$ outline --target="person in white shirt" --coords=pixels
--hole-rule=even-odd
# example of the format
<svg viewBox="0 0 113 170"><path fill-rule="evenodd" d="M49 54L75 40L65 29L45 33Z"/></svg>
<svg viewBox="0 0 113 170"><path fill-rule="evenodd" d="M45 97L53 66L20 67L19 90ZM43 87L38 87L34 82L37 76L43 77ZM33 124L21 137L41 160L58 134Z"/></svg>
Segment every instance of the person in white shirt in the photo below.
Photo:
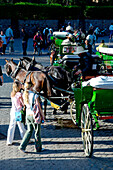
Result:
<svg viewBox="0 0 113 170"><path fill-rule="evenodd" d="M94 41L93 30L89 30L89 32L86 38L85 45L86 45L86 49L88 49L89 53L92 53L92 46L94 43Z"/></svg>
<svg viewBox="0 0 113 170"><path fill-rule="evenodd" d="M2 38L3 44L3 54L5 54L5 52L7 44L6 36L2 30L0 36Z"/></svg>

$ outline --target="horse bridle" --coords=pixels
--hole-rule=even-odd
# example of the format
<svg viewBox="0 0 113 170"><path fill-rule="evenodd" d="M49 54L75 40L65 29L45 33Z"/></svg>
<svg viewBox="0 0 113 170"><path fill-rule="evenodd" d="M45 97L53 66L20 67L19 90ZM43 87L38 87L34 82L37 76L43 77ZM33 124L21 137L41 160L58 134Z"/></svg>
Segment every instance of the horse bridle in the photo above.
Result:
<svg viewBox="0 0 113 170"><path fill-rule="evenodd" d="M26 81L28 75L29 75L29 81L30 81L30 75L31 75L31 71L28 71L24 79L24 83L21 82L21 81L19 81L18 79L16 79L16 77L21 68L21 67L20 67L18 65L16 66L15 70L10 73L9 76L11 76L12 79L13 79L20 82L21 84L24 85ZM30 75L29 75L30 74Z"/></svg>
<svg viewBox="0 0 113 170"><path fill-rule="evenodd" d="M18 66L17 65L16 69L9 74L13 79L15 79L17 75L20 70L20 67Z"/></svg>

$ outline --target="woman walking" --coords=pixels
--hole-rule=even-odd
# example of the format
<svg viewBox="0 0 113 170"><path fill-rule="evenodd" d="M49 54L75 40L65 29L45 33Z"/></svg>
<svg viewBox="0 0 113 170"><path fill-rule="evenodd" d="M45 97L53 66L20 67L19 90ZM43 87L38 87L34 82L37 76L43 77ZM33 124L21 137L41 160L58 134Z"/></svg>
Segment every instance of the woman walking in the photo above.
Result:
<svg viewBox="0 0 113 170"><path fill-rule="evenodd" d="M19 149L20 151L25 152L25 150L30 139L32 135L33 130L35 130L35 151L38 152L43 151L42 147L41 138L41 125L42 119L44 122L44 115L42 110L41 107L39 100L39 96L32 91L31 92L32 88L32 84L29 82L30 83L25 83L25 88L23 96L24 100L24 104L26 105L26 116L27 130L21 143Z"/></svg>
<svg viewBox="0 0 113 170"><path fill-rule="evenodd" d="M26 131L25 127L24 129L24 124L22 122L18 121L15 120L15 112L17 112L21 111L23 106L24 106L22 95L21 91L20 93L21 85L18 81L15 81L13 84L13 89L11 93L12 107L10 113L10 122L8 130L7 139L7 144L8 146L12 145L14 137L14 135L16 124L17 122L19 129L21 138L23 138Z"/></svg>

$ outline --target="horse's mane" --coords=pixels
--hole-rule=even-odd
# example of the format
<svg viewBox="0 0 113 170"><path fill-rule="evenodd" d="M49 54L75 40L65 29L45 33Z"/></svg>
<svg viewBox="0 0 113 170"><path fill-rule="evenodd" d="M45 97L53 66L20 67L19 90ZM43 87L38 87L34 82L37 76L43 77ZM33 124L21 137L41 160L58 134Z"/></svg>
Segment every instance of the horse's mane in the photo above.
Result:
<svg viewBox="0 0 113 170"><path fill-rule="evenodd" d="M30 62L32 61L32 59L28 57L23 57L23 61L24 59Z"/></svg>
<svg viewBox="0 0 113 170"><path fill-rule="evenodd" d="M17 63L15 63L15 62L11 60L10 62L11 62L15 65L17 65Z"/></svg>

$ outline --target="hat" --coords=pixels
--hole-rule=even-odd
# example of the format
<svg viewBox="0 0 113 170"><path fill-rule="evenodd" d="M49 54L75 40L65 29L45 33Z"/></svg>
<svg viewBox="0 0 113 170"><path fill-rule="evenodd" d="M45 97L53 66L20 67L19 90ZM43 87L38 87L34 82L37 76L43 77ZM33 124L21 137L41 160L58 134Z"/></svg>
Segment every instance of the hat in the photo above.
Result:
<svg viewBox="0 0 113 170"><path fill-rule="evenodd" d="M73 54L77 55L81 53L85 53L89 51L87 50L83 50L85 49L81 46L77 46L76 50Z"/></svg>
<svg viewBox="0 0 113 170"><path fill-rule="evenodd" d="M73 28L69 25L66 27L66 31L73 31Z"/></svg>

